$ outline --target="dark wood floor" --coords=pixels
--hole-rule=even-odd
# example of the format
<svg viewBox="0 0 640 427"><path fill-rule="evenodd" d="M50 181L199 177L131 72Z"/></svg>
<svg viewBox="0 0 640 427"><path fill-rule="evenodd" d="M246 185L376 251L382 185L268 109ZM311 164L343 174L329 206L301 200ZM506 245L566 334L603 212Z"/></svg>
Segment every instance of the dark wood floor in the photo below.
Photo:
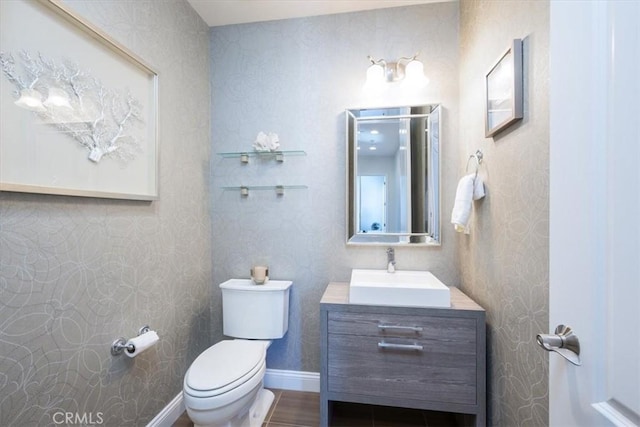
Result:
<svg viewBox="0 0 640 427"><path fill-rule="evenodd" d="M436 412L368 405L336 402L333 406L332 427L450 427L457 425L452 415L444 413ZM283 390L272 390L275 395L275 399L262 427L319 427L319 393L302 392ZM194 426L185 413L181 418L177 420L173 427L190 427Z"/></svg>

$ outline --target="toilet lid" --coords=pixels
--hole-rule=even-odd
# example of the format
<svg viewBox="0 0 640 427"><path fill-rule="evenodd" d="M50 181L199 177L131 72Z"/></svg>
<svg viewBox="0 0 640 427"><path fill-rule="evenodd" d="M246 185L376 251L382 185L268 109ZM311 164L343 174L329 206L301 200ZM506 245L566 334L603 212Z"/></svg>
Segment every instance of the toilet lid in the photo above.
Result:
<svg viewBox="0 0 640 427"><path fill-rule="evenodd" d="M264 361L266 348L264 342L239 340L226 340L218 343L206 350L198 356L189 369L186 378L186 383L192 390L205 391L214 390L228 386L244 376Z"/></svg>

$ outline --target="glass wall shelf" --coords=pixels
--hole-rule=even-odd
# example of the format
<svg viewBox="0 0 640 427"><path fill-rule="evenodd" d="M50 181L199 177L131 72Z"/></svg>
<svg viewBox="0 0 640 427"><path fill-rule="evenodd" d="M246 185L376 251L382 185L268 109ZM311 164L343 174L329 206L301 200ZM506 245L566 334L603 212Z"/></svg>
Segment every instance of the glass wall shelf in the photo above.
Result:
<svg viewBox="0 0 640 427"><path fill-rule="evenodd" d="M225 158L240 158L242 163L248 163L250 157L266 158L267 159L273 158L278 162L283 162L285 156L305 156L306 152L302 150L286 150L282 151L255 151L233 152L225 152L217 153L221 156Z"/></svg>
<svg viewBox="0 0 640 427"><path fill-rule="evenodd" d="M278 196L284 195L285 190L292 189L305 189L309 188L305 185L274 185L270 186L229 186L221 187L224 189L222 190L239 191L242 197L248 197L250 190L255 190L259 191L268 190L274 190Z"/></svg>

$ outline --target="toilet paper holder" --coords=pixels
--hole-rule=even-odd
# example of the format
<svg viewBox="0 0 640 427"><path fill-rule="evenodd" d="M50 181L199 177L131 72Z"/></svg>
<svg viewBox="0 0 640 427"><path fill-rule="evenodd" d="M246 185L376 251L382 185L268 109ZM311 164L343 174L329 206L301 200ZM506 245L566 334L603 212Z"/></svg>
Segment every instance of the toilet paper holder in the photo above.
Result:
<svg viewBox="0 0 640 427"><path fill-rule="evenodd" d="M132 354L135 350L133 344L126 345L129 340L123 337L119 337L119 338L115 340L112 344L111 349L111 355L116 356L121 355L125 349ZM138 332L138 336L148 332L152 329L146 324L145 326L141 327Z"/></svg>

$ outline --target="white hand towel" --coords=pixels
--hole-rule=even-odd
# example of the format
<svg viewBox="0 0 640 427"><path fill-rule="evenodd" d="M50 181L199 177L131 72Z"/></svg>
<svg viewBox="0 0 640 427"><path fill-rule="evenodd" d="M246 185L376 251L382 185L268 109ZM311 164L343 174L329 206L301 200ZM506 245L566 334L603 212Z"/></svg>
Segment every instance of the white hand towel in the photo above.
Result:
<svg viewBox="0 0 640 427"><path fill-rule="evenodd" d="M484 184L480 176L475 176L474 183L473 200L478 200L484 197L485 195L485 191Z"/></svg>
<svg viewBox="0 0 640 427"><path fill-rule="evenodd" d="M455 231L459 232L463 232L467 226L471 211L474 186L473 185L473 175L466 175L460 179L457 187L454 205L451 216L451 222L454 226Z"/></svg>
<svg viewBox="0 0 640 427"><path fill-rule="evenodd" d="M482 179L474 174L470 174L462 177L459 182L457 188L454 205L451 217L451 222L454 226L455 231L469 233L468 224L472 208L472 201L480 199L485 196L484 185Z"/></svg>

